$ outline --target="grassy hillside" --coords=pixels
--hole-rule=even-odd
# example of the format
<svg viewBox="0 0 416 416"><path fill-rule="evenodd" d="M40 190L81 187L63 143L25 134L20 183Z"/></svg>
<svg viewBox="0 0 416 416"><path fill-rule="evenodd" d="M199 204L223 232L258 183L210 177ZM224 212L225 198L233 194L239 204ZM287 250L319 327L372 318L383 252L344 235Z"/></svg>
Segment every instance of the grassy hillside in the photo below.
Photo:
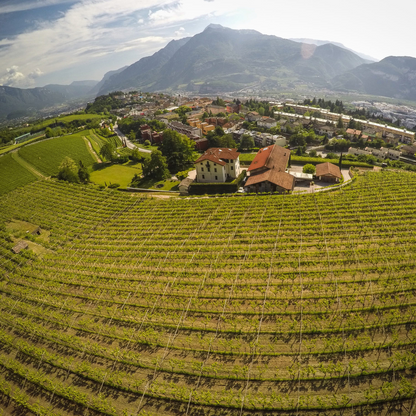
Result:
<svg viewBox="0 0 416 416"><path fill-rule="evenodd" d="M51 231L47 248L54 251L40 259L29 253L12 254L9 232L1 231L0 246L0 315L0 389L6 414L35 412L44 414L169 415L337 415L356 414L397 416L409 413L416 393L416 238L415 173L379 172L359 177L352 187L328 194L160 200L51 181L40 181L12 193L0 201L0 223L8 224L12 219L31 222Z"/></svg>
<svg viewBox="0 0 416 416"><path fill-rule="evenodd" d="M85 141L83 138L85 131L77 134L47 140L24 147L19 150L19 155L29 163L36 167L39 171L48 176L57 174L59 166L63 159L67 156L78 162L82 160L85 166L89 166L93 164L94 160L88 149Z"/></svg>
<svg viewBox="0 0 416 416"><path fill-rule="evenodd" d="M0 157L0 196L15 189L23 186L34 181L38 178L18 163L18 162L13 159L11 154L8 154Z"/></svg>

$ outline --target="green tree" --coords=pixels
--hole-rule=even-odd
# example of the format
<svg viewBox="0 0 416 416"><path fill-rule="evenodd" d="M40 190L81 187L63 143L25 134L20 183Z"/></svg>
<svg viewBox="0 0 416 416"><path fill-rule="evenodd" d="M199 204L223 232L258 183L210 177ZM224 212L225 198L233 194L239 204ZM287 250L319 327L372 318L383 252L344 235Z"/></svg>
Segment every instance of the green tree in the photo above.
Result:
<svg viewBox="0 0 416 416"><path fill-rule="evenodd" d="M170 175L168 168L167 159L162 154L161 150L153 150L150 158L143 161L142 166L143 175L146 177L150 177L159 180L167 179Z"/></svg>
<svg viewBox="0 0 416 416"><path fill-rule="evenodd" d="M77 183L79 180L78 171L78 167L75 162L71 158L67 157L65 157L59 166L58 179L63 180L70 182Z"/></svg>
<svg viewBox="0 0 416 416"><path fill-rule="evenodd" d="M289 142L291 146L304 146L306 143L306 134L299 132L295 134L294 134L290 137Z"/></svg>
<svg viewBox="0 0 416 416"><path fill-rule="evenodd" d="M186 136L182 135L175 131L168 129L164 131L163 137L163 141L160 147L163 156L165 156L167 160L169 171L175 172L184 170L190 166L193 162L194 142Z"/></svg>
<svg viewBox="0 0 416 416"><path fill-rule="evenodd" d="M87 168L80 159L79 163L78 174L79 179L82 183L86 183L89 182L90 176L89 172Z"/></svg>
<svg viewBox="0 0 416 416"><path fill-rule="evenodd" d="M53 137L53 132L51 128L49 127L47 127L45 131L45 137L49 138Z"/></svg>
<svg viewBox="0 0 416 416"><path fill-rule="evenodd" d="M315 174L316 170L315 166L311 164L307 164L303 166L303 173L311 174Z"/></svg>
<svg viewBox="0 0 416 416"><path fill-rule="evenodd" d="M100 155L104 158L109 161L112 161L114 156L114 152L115 150L113 145L111 145L113 144L108 142L102 146L100 150Z"/></svg>
<svg viewBox="0 0 416 416"><path fill-rule="evenodd" d="M344 128L344 125L341 117L339 117L337 125L337 128L342 129Z"/></svg>
<svg viewBox="0 0 416 416"><path fill-rule="evenodd" d="M243 135L241 138L239 149L240 150L251 150L254 146L255 148L255 143L253 137L247 134L243 134Z"/></svg>
<svg viewBox="0 0 416 416"><path fill-rule="evenodd" d="M134 162L139 162L142 158L142 157L139 150L136 148L132 150L130 157Z"/></svg>
<svg viewBox="0 0 416 416"><path fill-rule="evenodd" d="M309 152L309 156L312 157L317 157L317 151L315 150L310 150Z"/></svg>

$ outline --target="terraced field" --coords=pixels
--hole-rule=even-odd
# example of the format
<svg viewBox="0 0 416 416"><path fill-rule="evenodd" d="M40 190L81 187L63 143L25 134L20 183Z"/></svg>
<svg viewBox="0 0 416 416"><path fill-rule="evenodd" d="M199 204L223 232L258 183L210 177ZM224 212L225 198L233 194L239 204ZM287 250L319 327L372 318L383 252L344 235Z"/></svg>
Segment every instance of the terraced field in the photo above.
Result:
<svg viewBox="0 0 416 416"><path fill-rule="evenodd" d="M55 251L38 258L28 252L12 253L11 235L1 230L0 247L0 407L7 415L20 410L21 414L94 415L265 415L412 415L415 409L416 365L416 207L415 202L416 174L384 172L359 177L351 187L327 194L159 200L50 181L37 181L0 199L0 223L7 224L12 219L26 221L51 231L46 248Z"/></svg>

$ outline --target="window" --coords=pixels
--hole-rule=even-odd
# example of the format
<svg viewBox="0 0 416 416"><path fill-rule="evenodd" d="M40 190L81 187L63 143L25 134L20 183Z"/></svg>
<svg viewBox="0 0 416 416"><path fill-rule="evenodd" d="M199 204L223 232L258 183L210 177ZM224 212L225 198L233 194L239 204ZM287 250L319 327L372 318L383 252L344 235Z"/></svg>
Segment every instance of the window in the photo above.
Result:
<svg viewBox="0 0 416 416"><path fill-rule="evenodd" d="M201 166L203 165L202 161L201 164L200 162Z"/></svg>
<svg viewBox="0 0 416 416"><path fill-rule="evenodd" d="M218 176L215 176L215 180L218 180Z"/></svg>
<svg viewBox="0 0 416 416"><path fill-rule="evenodd" d="M214 168L214 171L217 172L217 168Z"/></svg>
<svg viewBox="0 0 416 416"><path fill-rule="evenodd" d="M206 176L202 175L202 179L205 179L205 177Z"/></svg>
<svg viewBox="0 0 416 416"><path fill-rule="evenodd" d="M231 166L231 170L233 170L233 166Z"/></svg>
<svg viewBox="0 0 416 416"><path fill-rule="evenodd" d="M201 168L202 173L204 170L204 168Z"/></svg>

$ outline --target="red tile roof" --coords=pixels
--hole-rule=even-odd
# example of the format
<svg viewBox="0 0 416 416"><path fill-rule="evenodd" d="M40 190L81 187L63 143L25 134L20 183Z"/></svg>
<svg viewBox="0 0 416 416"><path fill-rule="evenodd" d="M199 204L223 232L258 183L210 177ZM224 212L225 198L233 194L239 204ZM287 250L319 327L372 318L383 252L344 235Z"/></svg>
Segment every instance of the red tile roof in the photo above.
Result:
<svg viewBox="0 0 416 416"><path fill-rule="evenodd" d="M327 162L316 165L316 176L327 176L327 175L335 177L341 179L341 172L339 167L331 163Z"/></svg>
<svg viewBox="0 0 416 416"><path fill-rule="evenodd" d="M240 154L236 149L222 148L211 148L207 150L202 156L196 160L195 164L201 162L205 160L209 160L223 166L227 164L221 159L227 159L234 160L238 158Z"/></svg>
<svg viewBox="0 0 416 416"><path fill-rule="evenodd" d="M289 158L290 154L290 150L284 148L276 145L272 145L267 147L260 149L256 156L253 160L248 169L249 172L253 172L253 175L255 170L266 168L267 169L274 169L278 171L285 171Z"/></svg>
<svg viewBox="0 0 416 416"><path fill-rule="evenodd" d="M357 130L349 128L346 130L347 135L348 134L350 134L359 136L361 133L361 131L359 130Z"/></svg>
<svg viewBox="0 0 416 416"><path fill-rule="evenodd" d="M293 190L295 178L291 175L283 171L279 171L272 169L249 177L245 185L245 186L249 186L266 181L270 182L284 189L289 190Z"/></svg>

